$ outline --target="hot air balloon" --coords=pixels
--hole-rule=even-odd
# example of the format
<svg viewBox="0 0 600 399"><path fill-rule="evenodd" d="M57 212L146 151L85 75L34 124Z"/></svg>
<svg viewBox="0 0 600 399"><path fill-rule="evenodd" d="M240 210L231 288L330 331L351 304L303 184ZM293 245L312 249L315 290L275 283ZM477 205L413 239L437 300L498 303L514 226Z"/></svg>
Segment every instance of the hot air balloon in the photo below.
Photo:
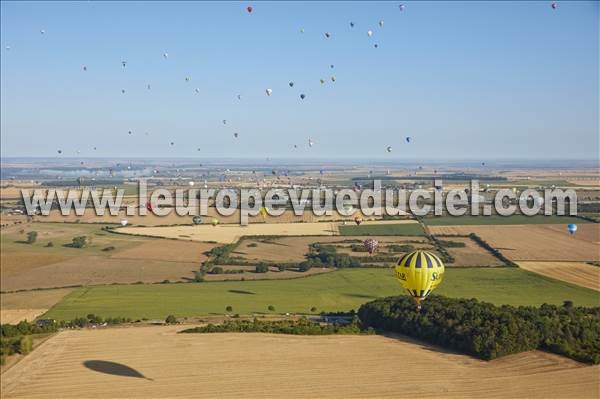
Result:
<svg viewBox="0 0 600 399"><path fill-rule="evenodd" d="M239 134L240 133L235 132L237 133L234 133L234 137L237 138L238 138Z"/></svg>
<svg viewBox="0 0 600 399"><path fill-rule="evenodd" d="M198 88L196 88L195 91L198 95L200 93L200 89Z"/></svg>
<svg viewBox="0 0 600 399"><path fill-rule="evenodd" d="M388 153L391 153L392 151L392 147L390 146L388 146L386 150L387 150Z"/></svg>
<svg viewBox="0 0 600 399"><path fill-rule="evenodd" d="M84 66L82 67L83 71L87 71L87 66Z"/></svg>
<svg viewBox="0 0 600 399"><path fill-rule="evenodd" d="M58 149L60 150L57 150L58 155L59 154L62 154L62 150Z"/></svg>
<svg viewBox="0 0 600 399"><path fill-rule="evenodd" d="M123 61L121 62L123 67L124 68L125 68L127 64L127 61Z"/></svg>
<svg viewBox="0 0 600 399"><path fill-rule="evenodd" d="M378 48L378 44L374 44L374 48Z"/></svg>
<svg viewBox="0 0 600 399"><path fill-rule="evenodd" d="M253 8L252 6L248 6L246 9L248 13L252 13L253 9Z"/></svg>
<svg viewBox="0 0 600 399"><path fill-rule="evenodd" d="M152 212L153 212L153 208L154 208L153 204L152 204L149 202L147 202L145 206L146 206L146 210Z"/></svg>
<svg viewBox="0 0 600 399"><path fill-rule="evenodd" d="M310 138L309 137L308 142L309 147L312 147L314 145L314 141Z"/></svg>
<svg viewBox="0 0 600 399"><path fill-rule="evenodd" d="M350 27L353 28L355 24L353 23L355 22L350 22Z"/></svg>
<svg viewBox="0 0 600 399"><path fill-rule="evenodd" d="M336 77L334 74L331 78L332 82L335 82L336 81Z"/></svg>
<svg viewBox="0 0 600 399"><path fill-rule="evenodd" d="M300 33L304 33L304 28L301 28L300 31Z"/></svg>
<svg viewBox="0 0 600 399"><path fill-rule="evenodd" d="M290 87L293 87L294 85L294 83L290 81L289 84Z"/></svg>
<svg viewBox="0 0 600 399"><path fill-rule="evenodd" d="M407 143L410 143L412 139L411 137L407 136L405 139Z"/></svg>
<svg viewBox="0 0 600 399"><path fill-rule="evenodd" d="M418 309L422 308L420 304L442 281L445 269L444 265L438 256L428 252L418 250L405 255L399 260L395 268L396 277L400 283L416 301Z"/></svg>
<svg viewBox="0 0 600 399"><path fill-rule="evenodd" d="M370 29L369 31L368 29L367 34L369 37L372 37L373 33Z"/></svg>
<svg viewBox="0 0 600 399"><path fill-rule="evenodd" d="M405 4L400 4L399 6L399 10L402 11L404 11L405 6L403 5Z"/></svg>
<svg viewBox="0 0 600 399"><path fill-rule="evenodd" d="M553 9L557 9L558 5L556 2L552 2L551 4L551 8Z"/></svg>
<svg viewBox="0 0 600 399"><path fill-rule="evenodd" d="M568 224L567 227L569 234L573 235L577 230L577 225L575 224Z"/></svg>
<svg viewBox="0 0 600 399"><path fill-rule="evenodd" d="M132 135L132 131L130 129L128 132L129 135Z"/></svg>
<svg viewBox="0 0 600 399"><path fill-rule="evenodd" d="M151 90L151 85L149 84L147 84L147 89L150 90Z"/></svg>
<svg viewBox="0 0 600 399"><path fill-rule="evenodd" d="M259 213L262 218L265 219L268 214L268 213L265 207L263 205L260 209Z"/></svg>
<svg viewBox="0 0 600 399"><path fill-rule="evenodd" d="M188 185L191 187L193 187L195 183L193 182L195 181L192 181L188 182Z"/></svg>
<svg viewBox="0 0 600 399"><path fill-rule="evenodd" d="M363 221L364 220L360 217L358 216L354 218L354 220L355 224L359 226Z"/></svg>
<svg viewBox="0 0 600 399"><path fill-rule="evenodd" d="M380 27L383 27L384 25L384 21L382 20L381 19L378 23Z"/></svg>
<svg viewBox="0 0 600 399"><path fill-rule="evenodd" d="M321 84L324 84L325 82L325 80L321 78L320 81Z"/></svg>
<svg viewBox="0 0 600 399"><path fill-rule="evenodd" d="M227 120L222 120L222 122L225 126L227 124Z"/></svg>
<svg viewBox="0 0 600 399"><path fill-rule="evenodd" d="M186 76L185 79L186 82L188 82L192 79L191 78L190 76Z"/></svg>
<svg viewBox="0 0 600 399"><path fill-rule="evenodd" d="M264 91L266 92L267 96L271 96L272 92L272 89L268 88Z"/></svg>
<svg viewBox="0 0 600 399"><path fill-rule="evenodd" d="M328 32L325 32L325 34L326 38L330 38L331 36L332 35Z"/></svg>
<svg viewBox="0 0 600 399"><path fill-rule="evenodd" d="M332 65L331 63L330 68L333 69L334 67L333 63Z"/></svg>
<svg viewBox="0 0 600 399"><path fill-rule="evenodd" d="M215 227L219 224L219 220L217 218L213 218L211 221L212 226Z"/></svg>
<svg viewBox="0 0 600 399"><path fill-rule="evenodd" d="M174 142L170 142L170 145L173 146L174 146L175 143Z"/></svg>
<svg viewBox="0 0 600 399"><path fill-rule="evenodd" d="M166 60L168 58L168 54L166 51L164 54L163 52L163 56Z"/></svg>
<svg viewBox="0 0 600 399"><path fill-rule="evenodd" d="M128 224L128 220L124 218L120 219L120 223L122 227L123 225L123 227L127 225Z"/></svg>
<svg viewBox="0 0 600 399"><path fill-rule="evenodd" d="M125 94L125 89L121 89L122 94Z"/></svg>
<svg viewBox="0 0 600 399"><path fill-rule="evenodd" d="M201 218L201 217L196 215L192 219L192 221L194 225L198 225L201 224L202 219Z"/></svg>
<svg viewBox="0 0 600 399"><path fill-rule="evenodd" d="M306 95L304 94L300 94L300 97L302 100L305 99Z"/></svg>
<svg viewBox="0 0 600 399"><path fill-rule="evenodd" d="M45 30L43 29L41 29L40 32L40 34L44 35L45 34Z"/></svg>
<svg viewBox="0 0 600 399"><path fill-rule="evenodd" d="M11 47L12 46L9 45L5 46L6 51L10 51Z"/></svg>
<svg viewBox="0 0 600 399"><path fill-rule="evenodd" d="M365 239L363 243L369 254L370 255L372 255L377 249L379 244L377 240L371 239Z"/></svg>
<svg viewBox="0 0 600 399"><path fill-rule="evenodd" d="M239 93L237 96L238 101L239 100L241 100L241 96Z"/></svg>

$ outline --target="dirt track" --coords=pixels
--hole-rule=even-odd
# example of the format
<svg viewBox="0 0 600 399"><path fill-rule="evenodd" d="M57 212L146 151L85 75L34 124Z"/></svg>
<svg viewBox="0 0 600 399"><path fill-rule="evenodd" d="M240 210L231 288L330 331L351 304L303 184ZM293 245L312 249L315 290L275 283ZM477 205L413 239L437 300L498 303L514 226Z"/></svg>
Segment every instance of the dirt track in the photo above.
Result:
<svg viewBox="0 0 600 399"><path fill-rule="evenodd" d="M525 353L489 362L480 361L466 356L448 353L412 342L379 336L294 336L255 334L174 334L180 327L141 327L61 332L3 374L1 386L3 398L163 398L167 397L200 398L226 397L273 398L348 398L352 397L405 398L512 398L517 397L540 398L598 398L600 366L585 366L565 358L540 352ZM99 368L90 364L104 364Z"/></svg>

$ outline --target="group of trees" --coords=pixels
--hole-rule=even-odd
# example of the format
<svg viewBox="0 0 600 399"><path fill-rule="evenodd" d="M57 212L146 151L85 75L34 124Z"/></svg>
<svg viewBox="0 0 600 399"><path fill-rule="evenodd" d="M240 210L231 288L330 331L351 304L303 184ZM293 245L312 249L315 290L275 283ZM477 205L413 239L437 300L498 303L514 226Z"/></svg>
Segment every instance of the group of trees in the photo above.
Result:
<svg viewBox="0 0 600 399"><path fill-rule="evenodd" d="M253 320L229 320L217 325L211 324L204 326L192 328L181 331L181 333L210 333L233 332L249 332L306 335L352 334L355 334L363 332L359 327L357 321L347 325L329 324L323 324L305 319L296 319L273 321L262 321L256 318ZM364 332L373 332L369 330Z"/></svg>
<svg viewBox="0 0 600 399"><path fill-rule="evenodd" d="M510 354L537 349L542 349L588 363L600 363L600 307L590 308L576 307L568 300L561 306L549 305L545 304L540 307L515 307L504 305L500 307L472 299L455 299L432 295L422 303L422 309L417 312L415 302L408 296L391 297L377 300L361 306L358 313L362 326L404 334L435 344L488 360Z"/></svg>
<svg viewBox="0 0 600 399"><path fill-rule="evenodd" d="M361 265L359 260L347 254L338 254L335 246L329 245L323 245L318 243L310 244L310 251L307 256L307 260L299 264L299 268L303 271L307 270L313 267L334 267L338 268L355 267L360 267Z"/></svg>

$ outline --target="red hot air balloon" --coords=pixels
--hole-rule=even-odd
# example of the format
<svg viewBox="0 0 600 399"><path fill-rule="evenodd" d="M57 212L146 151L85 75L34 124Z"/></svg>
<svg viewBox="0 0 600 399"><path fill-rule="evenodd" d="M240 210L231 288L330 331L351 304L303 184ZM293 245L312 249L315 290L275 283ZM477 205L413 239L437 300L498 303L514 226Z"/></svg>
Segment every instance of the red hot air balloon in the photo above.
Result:
<svg viewBox="0 0 600 399"><path fill-rule="evenodd" d="M250 13L253 11L253 7L252 6L248 6L247 8L247 12Z"/></svg>
<svg viewBox="0 0 600 399"><path fill-rule="evenodd" d="M377 249L379 244L377 240L372 239L368 239L363 242L363 243L365 247L369 253L369 255L372 255Z"/></svg>
<svg viewBox="0 0 600 399"><path fill-rule="evenodd" d="M146 205L146 209L151 212L153 212L153 208L154 208L153 204L152 204L149 202L147 202Z"/></svg>

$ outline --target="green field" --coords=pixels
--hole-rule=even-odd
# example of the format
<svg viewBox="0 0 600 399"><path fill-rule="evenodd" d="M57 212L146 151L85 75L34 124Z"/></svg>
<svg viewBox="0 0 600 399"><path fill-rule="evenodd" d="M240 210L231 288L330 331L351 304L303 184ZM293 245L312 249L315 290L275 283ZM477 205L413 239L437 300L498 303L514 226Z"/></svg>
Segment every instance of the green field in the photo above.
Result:
<svg viewBox="0 0 600 399"><path fill-rule="evenodd" d="M365 224L358 226L352 226L348 225L344 226L339 226L340 235L345 236L383 236L390 235L413 236L423 236L425 234L420 224L416 223L412 223L408 224Z"/></svg>
<svg viewBox="0 0 600 399"><path fill-rule="evenodd" d="M310 313L311 306L317 307L317 312L355 309L363 303L381 297L402 294L403 290L394 278L392 270L362 269L345 269L338 271L299 279L226 282L141 285L113 285L76 289L43 317L66 320L92 313L105 317L112 316L138 318L163 319L170 314L180 317L225 313L225 307L231 304L234 313L246 314L267 312L268 305L274 305L277 313ZM447 269L444 281L436 293L454 297L476 298L497 304L526 305L539 305L543 303L559 304L568 299L581 306L600 306L600 298L597 292L547 278L515 268Z"/></svg>
<svg viewBox="0 0 600 399"><path fill-rule="evenodd" d="M469 215L459 216L433 216L422 219L426 225L433 226L456 225L509 225L532 224L550 224L589 223L588 221L572 216L562 216L550 215L552 216L536 215L531 217L523 215L514 215L505 217L500 215L480 216L473 216Z"/></svg>

